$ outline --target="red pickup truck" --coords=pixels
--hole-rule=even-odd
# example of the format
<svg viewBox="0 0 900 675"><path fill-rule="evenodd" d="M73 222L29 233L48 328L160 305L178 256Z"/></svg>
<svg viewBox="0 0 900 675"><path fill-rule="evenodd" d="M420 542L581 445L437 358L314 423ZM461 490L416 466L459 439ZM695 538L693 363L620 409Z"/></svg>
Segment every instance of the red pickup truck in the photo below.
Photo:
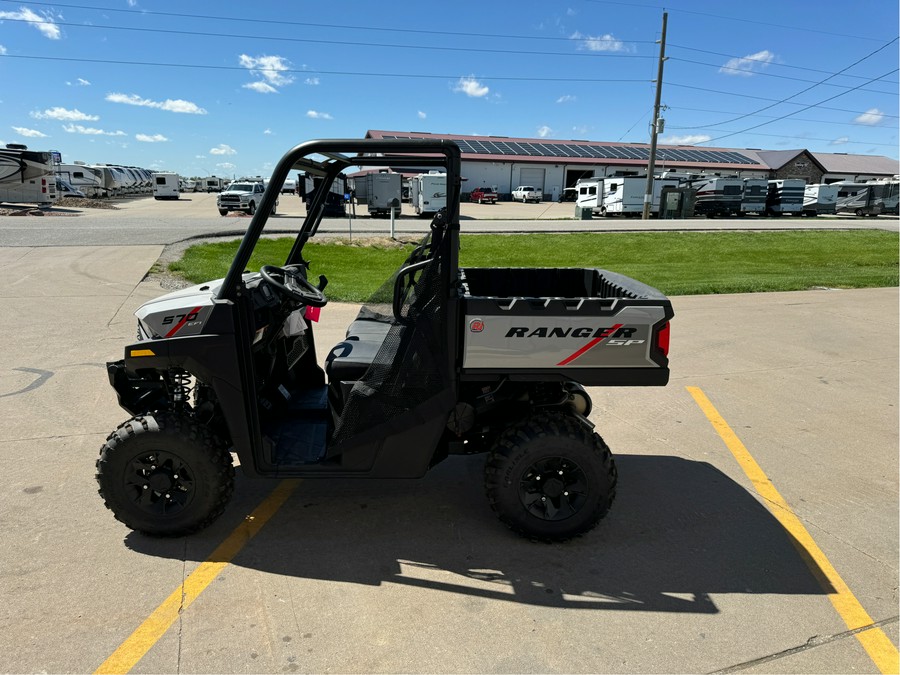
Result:
<svg viewBox="0 0 900 675"><path fill-rule="evenodd" d="M498 194L495 189L491 187L484 186L482 187L478 187L472 190L470 194L470 202L476 202L480 204L485 202L493 204L498 201Z"/></svg>

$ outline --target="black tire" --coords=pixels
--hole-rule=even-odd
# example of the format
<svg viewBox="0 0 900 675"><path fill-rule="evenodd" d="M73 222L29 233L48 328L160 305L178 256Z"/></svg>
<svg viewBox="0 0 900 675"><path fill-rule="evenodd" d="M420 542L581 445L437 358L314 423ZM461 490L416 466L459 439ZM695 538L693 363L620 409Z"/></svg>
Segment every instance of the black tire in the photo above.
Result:
<svg viewBox="0 0 900 675"><path fill-rule="evenodd" d="M226 209L218 209L220 216L225 216L228 214L228 210Z"/></svg>
<svg viewBox="0 0 900 675"><path fill-rule="evenodd" d="M855 214L857 217L861 218L865 216L865 212L860 208L861 209L856 209Z"/></svg>
<svg viewBox="0 0 900 675"><path fill-rule="evenodd" d="M233 492L234 472L231 456L225 444L207 428L185 415L159 412L131 418L110 434L102 448L96 464L99 493L115 518L130 528L153 536L181 536L204 528L221 515Z"/></svg>
<svg viewBox="0 0 900 675"><path fill-rule="evenodd" d="M255 214L256 208L255 202L251 201L249 204L248 209L248 214L252 216L253 215Z"/></svg>
<svg viewBox="0 0 900 675"><path fill-rule="evenodd" d="M518 423L501 434L491 451L486 465L485 488L491 506L502 522L521 535L542 541L561 541L587 533L606 515L615 497L617 472L611 453L601 437L575 418L564 414L539 414Z"/></svg>

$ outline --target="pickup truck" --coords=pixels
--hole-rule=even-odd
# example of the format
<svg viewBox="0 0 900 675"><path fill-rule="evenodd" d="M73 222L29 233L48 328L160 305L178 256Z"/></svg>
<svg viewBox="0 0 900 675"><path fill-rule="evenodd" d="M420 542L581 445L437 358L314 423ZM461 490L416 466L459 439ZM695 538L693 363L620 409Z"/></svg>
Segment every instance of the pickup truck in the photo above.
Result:
<svg viewBox="0 0 900 675"><path fill-rule="evenodd" d="M543 196L542 191L532 186L518 186L512 193L512 197L513 201L520 201L524 203L530 201L538 203L542 200Z"/></svg>
<svg viewBox="0 0 900 675"><path fill-rule="evenodd" d="M261 202L266 189L262 182L251 182L237 181L232 183L222 192L217 196L217 207L221 216L227 215L229 211L239 210L245 212L249 215L253 215ZM272 215L276 213L277 199L271 211Z"/></svg>
<svg viewBox="0 0 900 675"><path fill-rule="evenodd" d="M474 188L469 196L470 202L476 202L480 204L487 202L488 203L495 204L498 200L498 194L495 188L485 186Z"/></svg>

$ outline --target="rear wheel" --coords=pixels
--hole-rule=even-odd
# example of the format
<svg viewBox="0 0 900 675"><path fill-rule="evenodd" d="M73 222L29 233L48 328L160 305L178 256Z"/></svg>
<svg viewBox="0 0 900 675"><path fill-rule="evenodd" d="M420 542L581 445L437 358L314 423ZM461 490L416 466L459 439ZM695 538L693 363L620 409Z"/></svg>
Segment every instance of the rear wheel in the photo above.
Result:
<svg viewBox="0 0 900 675"><path fill-rule="evenodd" d="M222 513L233 491L234 473L231 457L224 443L207 428L186 415L161 412L132 418L123 424L107 438L96 464L99 493L115 517L130 528L150 535L165 536L180 536L206 527Z"/></svg>
<svg viewBox="0 0 900 675"><path fill-rule="evenodd" d="M608 511L615 495L617 471L609 450L602 438L573 417L561 414L539 414L509 428L500 436L492 450L486 466L485 487L491 506L502 522L518 533L530 538L548 541L561 541L583 534L593 528Z"/></svg>

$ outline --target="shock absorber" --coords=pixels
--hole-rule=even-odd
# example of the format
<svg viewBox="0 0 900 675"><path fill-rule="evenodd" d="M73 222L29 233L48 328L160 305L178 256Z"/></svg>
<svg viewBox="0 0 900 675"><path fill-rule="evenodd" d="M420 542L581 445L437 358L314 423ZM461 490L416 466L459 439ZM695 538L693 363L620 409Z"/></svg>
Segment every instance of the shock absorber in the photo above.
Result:
<svg viewBox="0 0 900 675"><path fill-rule="evenodd" d="M178 368L170 368L168 374L170 397L174 408L178 409L182 408L188 403L190 395L191 387L190 374L185 370Z"/></svg>

